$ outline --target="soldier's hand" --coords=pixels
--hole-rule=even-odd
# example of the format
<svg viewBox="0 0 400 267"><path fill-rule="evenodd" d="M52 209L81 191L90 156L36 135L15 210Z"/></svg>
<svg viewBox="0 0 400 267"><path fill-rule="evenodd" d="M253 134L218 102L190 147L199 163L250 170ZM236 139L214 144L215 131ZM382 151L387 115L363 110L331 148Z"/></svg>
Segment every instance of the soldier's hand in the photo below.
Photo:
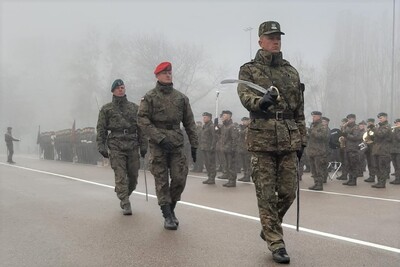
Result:
<svg viewBox="0 0 400 267"><path fill-rule="evenodd" d="M172 151L174 147L173 143L169 141L165 138L158 144L164 149L164 150L168 152Z"/></svg>
<svg viewBox="0 0 400 267"><path fill-rule="evenodd" d="M197 158L197 148L191 147L191 153L193 161L194 162L196 162Z"/></svg>
<svg viewBox="0 0 400 267"><path fill-rule="evenodd" d="M106 150L99 150L99 153L105 158L109 158L108 151Z"/></svg>
<svg viewBox="0 0 400 267"><path fill-rule="evenodd" d="M264 95L259 102L259 106L261 110L267 110L268 108L276 103L277 95L274 95L270 93L272 92L268 92L264 94Z"/></svg>
<svg viewBox="0 0 400 267"><path fill-rule="evenodd" d="M140 149L140 154L142 158L145 158L146 153L147 155L147 150L145 149Z"/></svg>

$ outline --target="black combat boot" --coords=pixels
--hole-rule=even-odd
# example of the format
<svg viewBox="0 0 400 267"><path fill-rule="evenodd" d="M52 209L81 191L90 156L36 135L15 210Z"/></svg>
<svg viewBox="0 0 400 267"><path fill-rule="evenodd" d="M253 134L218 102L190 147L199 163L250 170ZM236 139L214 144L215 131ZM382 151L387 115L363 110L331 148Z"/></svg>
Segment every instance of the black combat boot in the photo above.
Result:
<svg viewBox="0 0 400 267"><path fill-rule="evenodd" d="M264 234L263 230L261 230L260 234L261 240L262 238L265 242L266 240L266 238Z"/></svg>
<svg viewBox="0 0 400 267"><path fill-rule="evenodd" d="M170 205L171 212L172 218L176 225L179 226L179 220L176 218L174 210L176 206L177 202L175 201L176 202L172 202Z"/></svg>
<svg viewBox="0 0 400 267"><path fill-rule="evenodd" d="M238 180L238 181L245 182L250 182L250 177L247 177L245 176L239 179Z"/></svg>
<svg viewBox="0 0 400 267"><path fill-rule="evenodd" d="M285 248L280 248L272 252L273 260L278 263L285 263L285 264L290 262L290 258L288 254L287 253Z"/></svg>
<svg viewBox="0 0 400 267"><path fill-rule="evenodd" d="M224 174L222 175L217 177L220 179L228 179L228 176Z"/></svg>
<svg viewBox="0 0 400 267"><path fill-rule="evenodd" d="M349 179L347 182L341 183L344 185L352 186L356 186L357 185L356 180L357 182L357 177L351 175L350 174Z"/></svg>
<svg viewBox="0 0 400 267"><path fill-rule="evenodd" d="M236 187L236 181L232 180L230 180L226 183L222 185L225 187Z"/></svg>
<svg viewBox="0 0 400 267"><path fill-rule="evenodd" d="M177 226L172 217L170 204L168 204L160 206L161 210L162 210L163 216L165 219L164 224L164 228L170 230L177 230Z"/></svg>
<svg viewBox="0 0 400 267"><path fill-rule="evenodd" d="M124 203L121 200L120 204L120 208L121 207L123 211L123 215L132 215L131 205L129 201Z"/></svg>
<svg viewBox="0 0 400 267"><path fill-rule="evenodd" d="M314 186L308 188L311 190L319 191L323 191L323 186L321 182L316 182Z"/></svg>
<svg viewBox="0 0 400 267"><path fill-rule="evenodd" d="M399 184L400 184L400 176L398 176L395 178L396 179L388 183L392 184L396 184L394 185Z"/></svg>
<svg viewBox="0 0 400 267"><path fill-rule="evenodd" d="M376 188L385 188L386 186L385 187L386 182L386 178L377 177L379 178L377 180L379 181L375 184L373 185L371 185L371 187Z"/></svg>
<svg viewBox="0 0 400 267"><path fill-rule="evenodd" d="M375 176L371 176L368 178L363 180L366 182L373 182L371 183L375 182Z"/></svg>
<svg viewBox="0 0 400 267"><path fill-rule="evenodd" d="M215 178L208 178L208 179L202 182L204 184L215 184Z"/></svg>

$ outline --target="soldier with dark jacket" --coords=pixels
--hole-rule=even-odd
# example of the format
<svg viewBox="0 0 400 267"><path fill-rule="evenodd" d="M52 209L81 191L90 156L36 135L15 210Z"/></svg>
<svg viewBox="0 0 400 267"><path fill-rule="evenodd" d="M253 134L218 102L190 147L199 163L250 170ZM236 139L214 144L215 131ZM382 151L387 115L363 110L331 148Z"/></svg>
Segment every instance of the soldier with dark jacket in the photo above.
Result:
<svg viewBox="0 0 400 267"><path fill-rule="evenodd" d="M254 83L266 89L274 86L280 91L280 98L274 90L263 94L242 83L238 85L238 93L242 104L250 113L250 123L247 136L247 146L252 155L251 163L252 167L252 177L255 187L262 230L260 236L267 242L269 250L272 252L273 260L279 263L290 263L290 258L286 251L283 236L282 222L283 218L296 196L298 159L300 159L306 143L306 132L304 112L304 102L303 95L304 85L301 84L298 72L288 61L284 60L281 51L281 33L279 23L274 21L268 21L261 24L259 28L259 44L261 48L257 53L254 60L245 64L240 68L239 79Z"/></svg>
<svg viewBox="0 0 400 267"><path fill-rule="evenodd" d="M324 176L327 168L326 158L330 134L329 128L323 124L321 119L322 113L318 111L313 111L311 114L313 119L313 123L311 125L309 133L309 140L307 146L307 153L310 160L311 172L314 179L314 185L308 188L311 190L323 191Z"/></svg>
<svg viewBox="0 0 400 267"><path fill-rule="evenodd" d="M366 133L367 131L366 140L363 141L367 144L367 147L364 152L366 157L369 176L368 178L363 181L367 182L375 182L376 170L376 165L374 157L372 156L372 152L374 144L373 139L374 139L373 132L373 131L375 127L375 120L374 118L370 118L368 119L367 120L367 126Z"/></svg>
<svg viewBox="0 0 400 267"><path fill-rule="evenodd" d="M203 184L215 184L216 170L216 146L217 138L216 134L215 127L212 120L212 114L207 112L202 113L203 119L203 125L199 140L199 148L203 156L204 162L206 167L208 178L207 180L203 181Z"/></svg>
<svg viewBox="0 0 400 267"><path fill-rule="evenodd" d="M395 126L392 127L392 138L391 153L391 157L395 172L395 180L390 182L390 184L400 184L400 118L394 121Z"/></svg>
<svg viewBox="0 0 400 267"><path fill-rule="evenodd" d="M120 206L123 210L123 215L131 215L132 213L129 197L136 188L138 176L138 172L140 167L139 148L140 146L140 155L144 158L147 151L147 139L143 136L141 131L137 124L138 105L132 102L128 101L124 83L121 79L116 79L111 86L111 91L113 95L112 102L107 104L102 107L99 113L97 125L97 147L100 154L105 158L110 158L110 163L115 175L115 191L120 201Z"/></svg>
<svg viewBox="0 0 400 267"><path fill-rule="evenodd" d="M222 155L224 163L223 168L223 176L227 177L228 182L222 185L225 187L236 187L236 180L237 176L236 167L236 151L238 139L238 132L232 121L232 112L228 110L224 110L222 113L222 126L218 128L217 134L219 135Z"/></svg>
<svg viewBox="0 0 400 267"><path fill-rule="evenodd" d="M191 155L195 163L198 144L198 138L196 132L196 127L193 114L188 97L174 88L172 81L172 67L170 62L162 62L156 68L154 72L157 79L155 88L147 92L141 101L138 114L139 118L139 125L149 139L150 149L150 170L155 179L156 192L158 201L165 219L164 228L171 230L176 230L178 226L179 222L174 213L177 202L181 199L181 195L185 187L188 171L188 167L184 151L184 140L182 131L180 128L181 121L187 134L191 147Z"/></svg>
<svg viewBox="0 0 400 267"><path fill-rule="evenodd" d="M386 184L386 180L390 178L390 165L391 157L390 159L391 145L391 128L387 120L387 113L382 112L377 115L379 121L378 126L374 128L374 144L372 152L372 156L374 157L376 165L377 183L371 186L377 188L385 188Z"/></svg>
<svg viewBox="0 0 400 267"><path fill-rule="evenodd" d="M251 155L248 151L247 149L246 138L248 130L248 126L250 122L250 118L244 116L241 120L242 124L239 127L238 151L237 155L239 156L238 160L241 161L241 166L243 166L244 174L245 175L241 178L237 181L250 182L251 170Z"/></svg>
<svg viewBox="0 0 400 267"><path fill-rule="evenodd" d="M345 146L345 152L347 157L348 163L349 178L347 182L341 183L344 185L353 186L357 186L357 178L359 174L360 165L359 149L359 145L362 141L362 133L359 129L358 125L355 123L356 119L356 114L350 114L346 117L348 121L344 129L342 134L346 141Z"/></svg>
<svg viewBox="0 0 400 267"><path fill-rule="evenodd" d="M20 140L13 137L12 134L12 127L7 127L7 131L5 134L5 140L8 153L8 155L7 162L11 164L15 164L15 163L12 158L14 153L13 144L14 141L20 141Z"/></svg>

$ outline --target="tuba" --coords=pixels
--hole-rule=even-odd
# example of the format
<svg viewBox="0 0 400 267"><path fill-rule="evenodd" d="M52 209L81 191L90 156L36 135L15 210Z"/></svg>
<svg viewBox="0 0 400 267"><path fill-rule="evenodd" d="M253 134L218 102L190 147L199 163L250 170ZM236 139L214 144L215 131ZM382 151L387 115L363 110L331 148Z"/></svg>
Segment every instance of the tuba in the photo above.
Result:
<svg viewBox="0 0 400 267"><path fill-rule="evenodd" d="M369 129L364 133L362 139L363 137L363 142L358 145L360 150L364 150L370 145L374 142L374 133L372 129L373 128Z"/></svg>

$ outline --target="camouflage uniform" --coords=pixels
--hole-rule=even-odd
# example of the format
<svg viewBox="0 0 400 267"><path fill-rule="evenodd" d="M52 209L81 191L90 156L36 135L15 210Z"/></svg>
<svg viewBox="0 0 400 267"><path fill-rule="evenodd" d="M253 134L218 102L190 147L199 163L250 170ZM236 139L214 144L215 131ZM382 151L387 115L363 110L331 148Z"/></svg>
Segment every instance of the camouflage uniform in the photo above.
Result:
<svg viewBox="0 0 400 267"><path fill-rule="evenodd" d="M328 150L328 146L330 134L329 128L323 125L321 119L320 119L312 123L309 134L309 140L307 146L307 155L309 156L312 175L314 178L314 186L309 188L313 190L323 190L323 184L326 173L327 167L327 162L326 158Z"/></svg>
<svg viewBox="0 0 400 267"><path fill-rule="evenodd" d="M129 203L129 197L136 188L138 176L138 171L140 166L139 151L140 146L141 153L147 150L147 140L142 134L137 125L137 121L138 105L127 100L126 95L122 97L113 96L112 102L107 104L102 107L99 113L97 125L97 148L102 154L108 147L109 151L110 163L115 175L115 191L118 197L121 201L121 209L124 205Z"/></svg>
<svg viewBox="0 0 400 267"><path fill-rule="evenodd" d="M15 163L12 158L14 153L13 145L13 141L20 141L20 140L15 138L12 136L11 127L9 127L8 126L7 131L5 134L5 140L8 152L8 156L7 161L9 163Z"/></svg>
<svg viewBox="0 0 400 267"><path fill-rule="evenodd" d="M273 85L279 89L283 99L270 106L266 112L261 110L259 101L263 98L263 94L242 84L238 86L238 93L243 106L250 111L250 123L247 136L247 143L248 149L252 154L251 162L252 168L252 178L255 185L261 223L263 229L262 233L265 237L269 248L273 252L285 247L283 239L283 230L281 225L283 218L296 196L296 189L297 165L298 159L296 151L301 151L306 145L306 131L304 113L304 103L299 75L295 68L287 61L282 58L282 53L271 53L260 49L256 55L254 61L245 64L240 68L239 79L252 82L263 87L268 88Z"/></svg>
<svg viewBox="0 0 400 267"><path fill-rule="evenodd" d="M223 165L223 176L228 179L228 183L223 185L226 186L235 185L237 176L236 166L235 161L236 163L236 151L238 140L238 131L234 126L231 119L223 122L222 126L218 130L217 132L220 137L221 152L223 159L224 164Z"/></svg>
<svg viewBox="0 0 400 267"><path fill-rule="evenodd" d="M173 85L163 85L157 81L156 87L148 92L142 99L140 104L138 116L138 122L140 127L149 138L150 152L150 170L155 179L156 192L158 200L158 204L162 206L177 202L181 199L181 195L185 187L188 171L188 167L183 147L184 143L184 139L180 124L182 122L187 134L192 148L198 148L198 140L194 118L188 98L184 94L173 88ZM160 143L165 139L172 143L174 147L172 151L168 152L161 147ZM169 172L171 177L171 183L169 180Z"/></svg>
<svg viewBox="0 0 400 267"><path fill-rule="evenodd" d="M395 173L395 180L389 183L394 184L400 184L400 126L394 126L392 130L392 139L391 154L392 162L394 167ZM396 120L396 121L400 122L400 119Z"/></svg>
<svg viewBox="0 0 400 267"><path fill-rule="evenodd" d="M217 137L214 125L211 120L203 125L200 137L199 147L203 156L205 164L207 170L208 178L204 183L211 183L209 184L215 183L216 171L216 145Z"/></svg>
<svg viewBox="0 0 400 267"><path fill-rule="evenodd" d="M347 157L348 163L349 180L342 184L352 186L356 185L357 178L359 175L360 166L361 166L359 154L359 145L362 141L362 133L358 126L355 122L348 122L343 131L346 140L345 151Z"/></svg>
<svg viewBox="0 0 400 267"><path fill-rule="evenodd" d="M367 143L367 148L365 150L365 156L367 161L367 165L369 174L369 177L363 181L370 182L375 182L376 170L376 165L374 157L373 158L372 154L374 143L372 142L368 144ZM367 138L371 141L373 137L369 134L373 133L373 129L375 128L374 121L375 120L369 119L370 124L367 127Z"/></svg>
<svg viewBox="0 0 400 267"><path fill-rule="evenodd" d="M390 159L391 143L391 128L388 122L387 121L383 122L380 122L376 128L375 126L374 133L374 144L372 152L372 156L374 157L376 165L377 180L377 184L371 186L373 187L384 188L386 184L386 180L390 178L390 165L391 157Z"/></svg>
<svg viewBox="0 0 400 267"><path fill-rule="evenodd" d="M246 138L248 130L248 127L244 125L240 125L239 128L239 136L237 148L238 150L238 160L241 161L243 168L244 172L244 176L243 177L238 180L240 181L248 182L250 181L251 171L251 154L248 152L246 142Z"/></svg>

